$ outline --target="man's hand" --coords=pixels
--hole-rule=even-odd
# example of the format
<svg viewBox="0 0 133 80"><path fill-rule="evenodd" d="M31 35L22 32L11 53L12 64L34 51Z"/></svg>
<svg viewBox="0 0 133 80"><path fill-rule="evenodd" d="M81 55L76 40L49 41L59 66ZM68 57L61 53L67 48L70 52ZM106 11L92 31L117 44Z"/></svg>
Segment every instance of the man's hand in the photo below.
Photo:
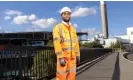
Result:
<svg viewBox="0 0 133 80"><path fill-rule="evenodd" d="M60 58L60 64L63 68L65 66L66 62L64 58Z"/></svg>
<svg viewBox="0 0 133 80"><path fill-rule="evenodd" d="M78 65L80 62L80 56L76 56L76 61Z"/></svg>

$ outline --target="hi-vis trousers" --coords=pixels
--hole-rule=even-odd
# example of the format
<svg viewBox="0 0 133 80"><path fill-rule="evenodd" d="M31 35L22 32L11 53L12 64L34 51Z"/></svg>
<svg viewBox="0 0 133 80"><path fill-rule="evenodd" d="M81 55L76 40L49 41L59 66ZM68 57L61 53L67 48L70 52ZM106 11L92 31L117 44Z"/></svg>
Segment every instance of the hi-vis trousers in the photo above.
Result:
<svg viewBox="0 0 133 80"><path fill-rule="evenodd" d="M57 67L56 80L76 80L76 58L71 59L73 58L65 58L66 64L63 68L60 64L60 62L58 58L57 59Z"/></svg>

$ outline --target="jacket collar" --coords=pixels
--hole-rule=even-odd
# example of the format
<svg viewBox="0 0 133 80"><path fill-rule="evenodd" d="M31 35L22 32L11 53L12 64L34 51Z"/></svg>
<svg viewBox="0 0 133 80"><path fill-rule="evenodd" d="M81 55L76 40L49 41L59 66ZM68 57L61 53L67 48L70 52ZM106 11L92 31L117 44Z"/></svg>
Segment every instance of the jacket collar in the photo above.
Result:
<svg viewBox="0 0 133 80"><path fill-rule="evenodd" d="M69 21L69 25L65 22L63 21L61 22L67 26L71 26L72 25Z"/></svg>

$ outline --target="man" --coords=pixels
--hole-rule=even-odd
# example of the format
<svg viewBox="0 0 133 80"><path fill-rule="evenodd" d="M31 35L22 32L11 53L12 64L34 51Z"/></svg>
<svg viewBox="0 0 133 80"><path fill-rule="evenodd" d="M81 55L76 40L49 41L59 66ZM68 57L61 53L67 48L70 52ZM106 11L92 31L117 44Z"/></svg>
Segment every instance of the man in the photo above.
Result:
<svg viewBox="0 0 133 80"><path fill-rule="evenodd" d="M70 21L71 15L71 10L67 7L63 7L60 13L60 14L62 18L62 22L61 23L56 25L55 27L54 25L53 32L53 39L54 47L57 58L57 67L56 80L75 80L76 74L76 63L79 63L80 61L80 53L78 40L77 36L76 31L72 25L71 25Z"/></svg>

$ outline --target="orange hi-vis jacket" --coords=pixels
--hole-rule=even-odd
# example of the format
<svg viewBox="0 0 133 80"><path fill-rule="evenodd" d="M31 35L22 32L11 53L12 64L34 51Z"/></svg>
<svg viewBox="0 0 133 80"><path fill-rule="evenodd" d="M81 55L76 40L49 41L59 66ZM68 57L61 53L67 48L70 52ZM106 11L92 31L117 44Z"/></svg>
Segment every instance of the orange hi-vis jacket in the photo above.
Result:
<svg viewBox="0 0 133 80"><path fill-rule="evenodd" d="M70 27L68 31L68 29L63 23L59 23L61 24L56 24L58 25L54 26L53 31L53 41L55 52L57 56L57 58L62 58L67 57L72 58L76 58L76 56L80 56L79 44L77 36L76 31L73 26L70 25L69 27Z"/></svg>

